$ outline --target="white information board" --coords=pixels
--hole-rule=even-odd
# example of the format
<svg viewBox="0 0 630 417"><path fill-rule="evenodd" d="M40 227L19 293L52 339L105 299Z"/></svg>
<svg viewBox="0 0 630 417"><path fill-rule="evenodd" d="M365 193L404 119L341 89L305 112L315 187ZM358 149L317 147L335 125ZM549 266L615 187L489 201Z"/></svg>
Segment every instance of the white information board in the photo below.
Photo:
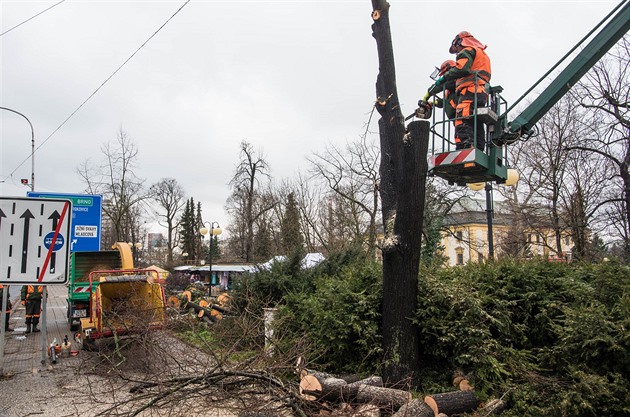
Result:
<svg viewBox="0 0 630 417"><path fill-rule="evenodd" d="M42 198L10 197L0 197L0 283L7 284L39 284L44 285L65 284L68 276L70 245L69 239L71 230L72 206L71 200Z"/></svg>

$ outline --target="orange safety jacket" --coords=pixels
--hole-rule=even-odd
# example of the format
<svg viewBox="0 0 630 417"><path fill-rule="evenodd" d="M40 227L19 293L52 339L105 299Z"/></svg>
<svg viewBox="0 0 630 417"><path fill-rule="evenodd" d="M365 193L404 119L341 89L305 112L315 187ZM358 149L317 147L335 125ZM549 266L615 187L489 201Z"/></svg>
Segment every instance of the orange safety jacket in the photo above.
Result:
<svg viewBox="0 0 630 417"><path fill-rule="evenodd" d="M42 286L37 286L37 290L34 285L29 285L27 286L26 287L26 291L23 290L22 299L26 301L30 299L36 300L41 299L44 291L44 287Z"/></svg>
<svg viewBox="0 0 630 417"><path fill-rule="evenodd" d="M483 49L474 47L468 47L464 49L474 50L475 54L472 64L469 69L470 74L459 78L456 81L456 92L461 95L467 93L481 93L485 92L485 84L490 81L491 75L491 64L488 56ZM460 63L458 59L457 66L459 67L466 62Z"/></svg>

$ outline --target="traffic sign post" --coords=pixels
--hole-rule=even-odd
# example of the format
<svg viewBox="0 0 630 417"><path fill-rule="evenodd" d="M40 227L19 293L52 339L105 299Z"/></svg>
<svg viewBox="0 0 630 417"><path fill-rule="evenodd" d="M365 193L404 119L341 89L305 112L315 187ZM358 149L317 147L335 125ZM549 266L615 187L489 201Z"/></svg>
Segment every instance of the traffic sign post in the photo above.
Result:
<svg viewBox="0 0 630 417"><path fill-rule="evenodd" d="M102 201L102 195L37 192L27 192L28 197L55 199L68 199L72 201L72 231L67 237L71 253L72 252L99 251L101 239Z"/></svg>
<svg viewBox="0 0 630 417"><path fill-rule="evenodd" d="M0 284L33 284L46 285L65 284L68 278L68 274L70 246L68 240L71 231L72 201L67 199L29 198L17 197L0 197Z"/></svg>

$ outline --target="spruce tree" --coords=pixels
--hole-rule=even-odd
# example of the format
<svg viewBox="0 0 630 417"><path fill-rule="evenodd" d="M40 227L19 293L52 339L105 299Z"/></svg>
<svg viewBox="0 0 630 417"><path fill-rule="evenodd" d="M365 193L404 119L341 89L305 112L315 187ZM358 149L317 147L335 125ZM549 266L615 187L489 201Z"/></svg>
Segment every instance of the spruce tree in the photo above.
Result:
<svg viewBox="0 0 630 417"><path fill-rule="evenodd" d="M282 247L285 254L290 255L298 251L303 251L304 238L301 233L300 226L300 215L297 203L293 191L288 196L284 214L281 223L281 227Z"/></svg>

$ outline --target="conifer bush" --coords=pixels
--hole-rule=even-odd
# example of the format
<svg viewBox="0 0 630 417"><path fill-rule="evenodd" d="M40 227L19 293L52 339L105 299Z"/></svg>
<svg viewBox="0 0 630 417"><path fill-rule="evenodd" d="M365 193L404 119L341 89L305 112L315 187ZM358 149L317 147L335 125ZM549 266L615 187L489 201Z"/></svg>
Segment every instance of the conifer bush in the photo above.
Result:
<svg viewBox="0 0 630 417"><path fill-rule="evenodd" d="M599 264L553 263L542 260L517 261L502 260L496 262L444 268L425 266L420 270L418 308L410 315L420 332L421 350L421 386L417 389L425 395L451 389L452 372L464 372L482 398L503 396L510 406L502 415L510 417L630 415L630 268L613 262ZM303 353L314 369L336 373L378 373L381 357L381 317L382 279L381 266L355 250L331 256L317 267L307 270L288 265L250 276L247 288L279 307L279 351L287 351L298 342L305 347Z"/></svg>

